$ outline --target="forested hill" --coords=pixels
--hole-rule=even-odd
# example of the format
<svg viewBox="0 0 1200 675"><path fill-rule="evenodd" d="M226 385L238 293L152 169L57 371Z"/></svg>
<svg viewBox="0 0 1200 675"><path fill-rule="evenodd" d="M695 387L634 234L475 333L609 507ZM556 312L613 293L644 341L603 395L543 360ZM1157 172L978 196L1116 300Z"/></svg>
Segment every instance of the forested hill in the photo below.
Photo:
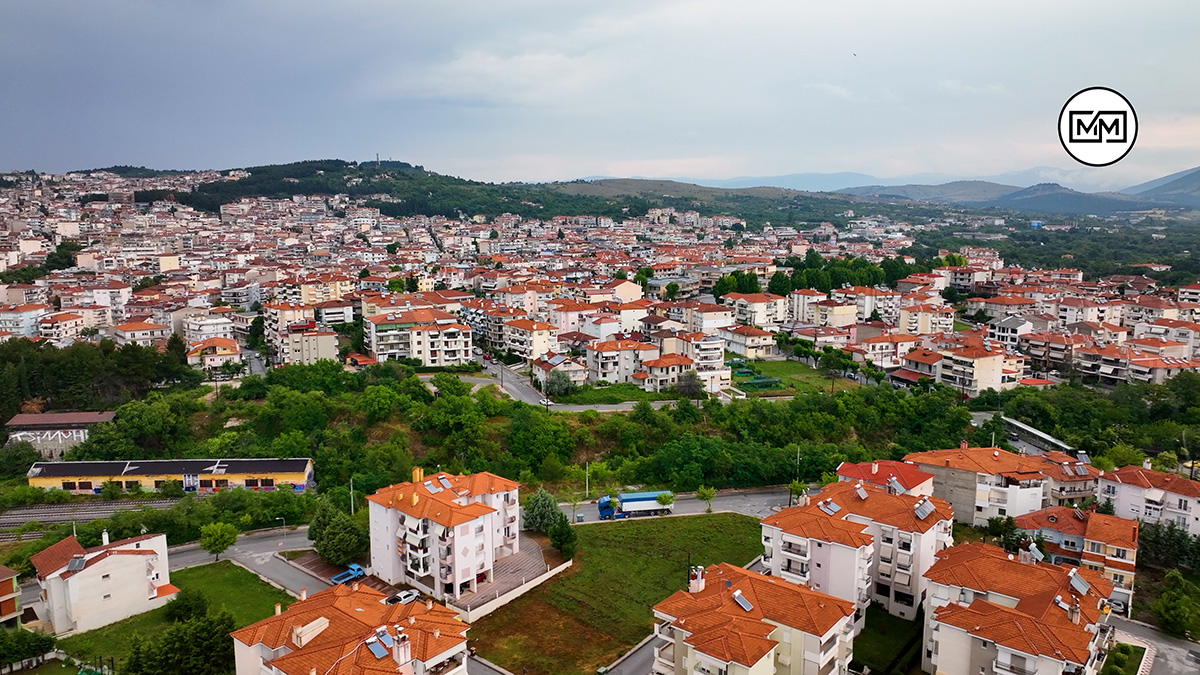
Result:
<svg viewBox="0 0 1200 675"><path fill-rule="evenodd" d="M610 181L577 181L558 183L486 183L435 173L420 166L398 161L349 162L342 160L311 160L292 163L244 168L250 177L204 184L195 193L175 193L176 201L216 213L221 205L246 197L286 198L296 194L346 194L361 198L385 195L393 200L369 200L388 216L439 215L450 217L512 213L543 219L559 215L592 215L618 218L644 215L649 208L666 207L743 218L753 227L766 223L839 222L839 215L861 197L806 193L791 190L754 188L744 189L705 188L679 183L664 186L662 181L622 180L616 190ZM941 217L944 210L934 205L913 204L897 205L876 204L872 210L904 220ZM138 202L165 198L167 191L136 192Z"/></svg>

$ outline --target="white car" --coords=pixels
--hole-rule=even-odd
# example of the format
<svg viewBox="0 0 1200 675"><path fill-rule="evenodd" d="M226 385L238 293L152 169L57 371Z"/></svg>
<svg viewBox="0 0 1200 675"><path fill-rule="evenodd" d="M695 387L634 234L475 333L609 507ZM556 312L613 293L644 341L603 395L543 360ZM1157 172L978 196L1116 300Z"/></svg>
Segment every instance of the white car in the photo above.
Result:
<svg viewBox="0 0 1200 675"><path fill-rule="evenodd" d="M549 399L545 398L544 398L539 401L540 406L541 405L546 406L554 405L554 402Z"/></svg>
<svg viewBox="0 0 1200 675"><path fill-rule="evenodd" d="M391 605L398 604L408 604L416 600L420 597L420 592L416 590L410 589L408 590L402 591L386 599L385 603Z"/></svg>

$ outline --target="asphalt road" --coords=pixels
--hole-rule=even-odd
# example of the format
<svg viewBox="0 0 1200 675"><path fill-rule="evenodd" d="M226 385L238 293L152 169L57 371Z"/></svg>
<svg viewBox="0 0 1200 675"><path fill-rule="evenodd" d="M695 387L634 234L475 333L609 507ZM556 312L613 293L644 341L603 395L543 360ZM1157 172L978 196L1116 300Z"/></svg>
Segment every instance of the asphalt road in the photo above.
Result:
<svg viewBox="0 0 1200 675"><path fill-rule="evenodd" d="M529 384L527 378L519 373L494 361L481 361L487 374L495 379L486 380L488 384L499 384L502 379L502 389L514 399L533 405L540 405L545 396ZM587 410L595 410L601 412L619 412L632 410L637 402L624 402L615 404L593 404L589 405L555 404L550 406L550 411L581 412ZM650 402L653 407L658 408L672 404L672 400ZM459 377L468 383L481 378Z"/></svg>
<svg viewBox="0 0 1200 675"><path fill-rule="evenodd" d="M760 518L764 517L787 505L788 495L786 489L778 488L761 490L719 493L712 502L712 511L729 511ZM584 516L583 522L598 522L598 508L593 502L596 498L594 494L591 500L580 502L573 510L571 503L563 503L559 505L567 515L574 517L580 514ZM674 506L674 514L700 514L706 511L708 505L692 496L681 496L676 499Z"/></svg>
<svg viewBox="0 0 1200 675"><path fill-rule="evenodd" d="M1157 630L1140 623L1113 616L1108 621L1118 629L1153 644L1157 649L1157 653L1149 675L1194 675L1200 671L1200 644L1168 636Z"/></svg>

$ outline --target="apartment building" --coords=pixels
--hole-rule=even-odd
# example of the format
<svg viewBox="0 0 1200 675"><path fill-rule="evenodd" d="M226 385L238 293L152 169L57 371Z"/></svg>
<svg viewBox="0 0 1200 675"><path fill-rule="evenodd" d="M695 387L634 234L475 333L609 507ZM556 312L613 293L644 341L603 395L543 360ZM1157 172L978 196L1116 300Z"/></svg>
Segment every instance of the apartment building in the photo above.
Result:
<svg viewBox="0 0 1200 675"><path fill-rule="evenodd" d="M828 300L821 300L811 304L813 322L818 326L835 328L853 326L857 320L857 305L850 302L841 302L830 299Z"/></svg>
<svg viewBox="0 0 1200 675"><path fill-rule="evenodd" d="M899 492L892 488L859 481L828 484L810 503L786 509L763 519L764 564L775 574L790 577L857 604L860 610L873 601L880 604L892 614L907 619L914 619L925 594L924 571L933 563L935 553L952 544L951 531L953 513L948 503L940 499ZM830 528L822 519L862 526L846 530ZM864 557L861 550L851 553L853 544L862 542L869 550ZM823 529L833 536L829 539L823 539ZM820 553L828 553L828 561L822 561Z"/></svg>
<svg viewBox="0 0 1200 675"><path fill-rule="evenodd" d="M1003 391L1017 387L1024 376L1025 360L1023 355L1006 351L1002 346L988 342L981 344L947 348L940 351L942 357L939 378L941 383L959 390L964 396L973 397L988 389Z"/></svg>
<svg viewBox="0 0 1200 675"><path fill-rule="evenodd" d="M836 469L839 481L870 484L883 489L890 489L896 493L920 496L933 496L933 475L921 470L916 464L891 460L876 460L871 462L856 463L842 462Z"/></svg>
<svg viewBox="0 0 1200 675"><path fill-rule="evenodd" d="M527 319L518 319L504 323L505 345L506 350L526 360L531 361L558 349L557 338L558 330L553 324Z"/></svg>
<svg viewBox="0 0 1200 675"><path fill-rule="evenodd" d="M33 303L0 305L0 333L8 333L14 336L23 337L37 337L39 333L39 321L53 309L50 305Z"/></svg>
<svg viewBox="0 0 1200 675"><path fill-rule="evenodd" d="M285 335L275 356L276 363L310 365L322 360L338 360L338 353L337 334L332 331L314 329L298 326L292 326Z"/></svg>
<svg viewBox="0 0 1200 675"><path fill-rule="evenodd" d="M145 347L150 346L157 342L164 341L168 338L171 332L168 326L160 324L141 321L119 324L113 327L113 337L116 345L121 346L132 344Z"/></svg>
<svg viewBox="0 0 1200 675"><path fill-rule="evenodd" d="M1042 551L1053 564L1064 564L1098 571L1113 587L1112 600L1120 602L1127 612L1131 609L1137 552L1139 522L1135 520L1062 506L1054 506L1015 518L1016 526L1032 538L1040 537L1043 541Z"/></svg>
<svg viewBox="0 0 1200 675"><path fill-rule="evenodd" d="M174 597L179 589L170 583L166 536L162 534L147 534L110 543L105 530L101 546L84 549L74 536L69 536L30 557L41 592L38 615L51 633L57 635L86 632L161 607Z"/></svg>
<svg viewBox="0 0 1200 675"><path fill-rule="evenodd" d="M85 320L82 314L70 312L60 312L42 317L38 322L38 337L56 342L75 339L85 327Z"/></svg>
<svg viewBox="0 0 1200 675"><path fill-rule="evenodd" d="M727 350L748 359L759 359L771 357L777 354L778 350L773 333L749 325L736 325L719 329L718 335L725 340Z"/></svg>
<svg viewBox="0 0 1200 675"><path fill-rule="evenodd" d="M903 460L918 465L920 469L934 475L934 496L948 502L954 510L956 521L983 527L991 517L1017 516L1033 512L1043 508L1043 496L1047 491L1045 475L1041 472L1048 464L1039 457L1020 455L997 448L968 447L965 440L959 448L910 453Z"/></svg>
<svg viewBox="0 0 1200 675"><path fill-rule="evenodd" d="M1098 481L1098 499L1113 501L1115 515L1164 524L1172 523L1184 529L1192 536L1200 534L1200 481L1194 481L1177 474L1160 472L1149 468L1148 464L1143 466L1127 466L1105 473Z"/></svg>
<svg viewBox="0 0 1200 675"><path fill-rule="evenodd" d="M234 328L232 320L227 317L209 314L197 314L185 317L182 324L184 340L190 343L198 342L212 338L234 339Z"/></svg>
<svg viewBox="0 0 1200 675"><path fill-rule="evenodd" d="M264 321L264 333L267 344L277 353L281 351L291 326L305 326L312 330L316 328L314 308L305 304L290 302L271 302L263 305L262 310Z"/></svg>
<svg viewBox="0 0 1200 675"><path fill-rule="evenodd" d="M1182 353L1164 354L1170 356L1181 356L1191 358L1200 358L1200 323L1170 319L1154 319L1150 321L1136 324L1133 328L1134 339L1154 338L1173 341L1181 344L1185 347Z"/></svg>
<svg viewBox="0 0 1200 675"><path fill-rule="evenodd" d="M831 299L839 302L855 304L856 310L856 321L861 322L867 322L877 312L881 319L889 323L894 323L898 320L902 294L894 290L857 286L850 286L845 288L834 289L831 294Z"/></svg>
<svg viewBox="0 0 1200 675"><path fill-rule="evenodd" d="M992 320L988 324L988 338L993 342L997 343L1010 350L1015 350L1020 346L1021 337L1033 331L1033 323L1022 316L1008 316L1001 319Z"/></svg>
<svg viewBox="0 0 1200 675"><path fill-rule="evenodd" d="M605 381L611 383L636 383L640 385L643 378L634 377L639 372L645 373L641 363L660 357L660 350L652 345L632 340L612 340L589 344L585 348L586 361L589 382Z"/></svg>
<svg viewBox="0 0 1200 675"><path fill-rule="evenodd" d="M491 582L495 560L519 552L520 512L517 483L486 472L466 476L438 473L426 478L422 467L413 467L413 481L383 488L368 497L371 540L371 565L376 576L390 584L410 584L441 600L479 590L479 584Z"/></svg>
<svg viewBox="0 0 1200 675"><path fill-rule="evenodd" d="M852 657L855 604L806 587L723 563L705 568L691 567L687 591L677 591L654 607L654 659L651 666L651 675L845 675Z"/></svg>
<svg viewBox="0 0 1200 675"><path fill-rule="evenodd" d="M696 373L704 384L706 392L716 394L732 385L732 369L725 364L724 354L725 350L725 340L718 335L694 332L681 336L683 354L692 359Z"/></svg>
<svg viewBox="0 0 1200 675"><path fill-rule="evenodd" d="M1005 317L1035 312L1038 304L1035 300L1019 296L1002 295L989 298L971 298L967 300L967 310L970 315L982 310L991 320L1001 319Z"/></svg>
<svg viewBox="0 0 1200 675"><path fill-rule="evenodd" d="M788 297L789 303L789 315L792 321L813 324L817 324L815 303L829 299L827 294L813 289L798 289L791 292Z"/></svg>
<svg viewBox="0 0 1200 675"><path fill-rule="evenodd" d="M1174 302L1168 299L1141 294L1123 302L1122 316L1121 321L1124 326L1131 327L1158 319L1169 319L1178 320L1185 317L1180 317L1180 307Z"/></svg>
<svg viewBox="0 0 1200 675"><path fill-rule="evenodd" d="M1017 557L995 546L973 543L949 547L938 554L939 560L925 573L930 585L926 602L922 669L926 672L957 675L1095 675L1101 663L1109 635L1105 625L1110 611L1108 601L1113 588L1095 572L1038 562L1040 554L1024 549Z"/></svg>
<svg viewBox="0 0 1200 675"><path fill-rule="evenodd" d="M584 317L596 311L600 306L568 298L558 298L548 302L548 322L557 328L558 332L579 332L584 322Z"/></svg>
<svg viewBox="0 0 1200 675"><path fill-rule="evenodd" d="M667 306L667 317L683 324L688 331L714 334L720 329L734 324L734 309L728 306L694 301L672 303Z"/></svg>
<svg viewBox="0 0 1200 675"><path fill-rule="evenodd" d="M722 299L725 303L732 306L735 322L769 330L773 330L788 319L789 304L787 298L769 293L728 293Z"/></svg>
<svg viewBox="0 0 1200 675"><path fill-rule="evenodd" d="M641 362L643 370L633 374L634 379L640 381L640 386L647 391L658 392L671 391L685 374L694 371L694 361L685 355L672 353Z"/></svg>
<svg viewBox="0 0 1200 675"><path fill-rule="evenodd" d="M566 374L574 385L586 384L588 371L585 365L565 355L550 352L531 362L531 370L534 378L540 386L543 392L552 371L560 371Z"/></svg>
<svg viewBox="0 0 1200 675"><path fill-rule="evenodd" d="M862 350L864 359L868 359L878 367L886 370L890 370L900 367L903 362L903 356L921 345L921 339L913 335L901 334L891 334L867 338L860 340L857 346Z"/></svg>
<svg viewBox="0 0 1200 675"><path fill-rule="evenodd" d="M284 611L277 603L274 615L233 632L235 675L308 675L335 672L339 675L377 675L384 672L402 675L465 675L469 626L461 621L455 612L430 600L388 605L384 594L364 584L353 583L333 586L311 596L304 593Z"/></svg>
<svg viewBox="0 0 1200 675"><path fill-rule="evenodd" d="M20 600L21 590L18 572L0 564L0 626L7 628L14 628L18 626L21 613Z"/></svg>
<svg viewBox="0 0 1200 675"><path fill-rule="evenodd" d="M405 312L387 313L369 317L364 322L364 343L369 354L378 361L406 358L419 359L424 366L441 366L462 364L472 360L471 354L473 334L472 328L460 322L453 314L430 308L420 308Z"/></svg>
<svg viewBox="0 0 1200 675"><path fill-rule="evenodd" d="M906 333L916 335L923 335L952 332L953 328L955 312L953 307L949 307L929 304L918 304L899 308L898 328Z"/></svg>
<svg viewBox="0 0 1200 675"><path fill-rule="evenodd" d="M211 372L220 370L226 363L241 363L242 359L241 349L236 340L231 338L215 337L189 343L187 354L187 362L192 367Z"/></svg>
<svg viewBox="0 0 1200 675"><path fill-rule="evenodd" d="M1019 348L1028 356L1031 363L1035 368L1044 371L1061 368L1074 360L1074 352L1076 348L1089 346L1093 344L1093 340L1089 337L1083 335L1060 332L1043 331L1024 334L1019 337Z"/></svg>

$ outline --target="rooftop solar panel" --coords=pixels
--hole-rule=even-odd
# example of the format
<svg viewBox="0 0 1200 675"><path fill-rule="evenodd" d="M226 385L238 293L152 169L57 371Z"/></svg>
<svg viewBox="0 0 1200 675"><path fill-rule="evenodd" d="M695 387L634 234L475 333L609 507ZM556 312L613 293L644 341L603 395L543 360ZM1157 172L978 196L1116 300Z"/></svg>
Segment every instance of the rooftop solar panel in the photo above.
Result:
<svg viewBox="0 0 1200 675"><path fill-rule="evenodd" d="M743 610L748 612L753 609L753 605L740 593L735 593L733 597L735 600Z"/></svg>
<svg viewBox="0 0 1200 675"><path fill-rule="evenodd" d="M366 641L366 645L373 655L378 659L384 658L388 653L387 649L375 638L371 638Z"/></svg>

